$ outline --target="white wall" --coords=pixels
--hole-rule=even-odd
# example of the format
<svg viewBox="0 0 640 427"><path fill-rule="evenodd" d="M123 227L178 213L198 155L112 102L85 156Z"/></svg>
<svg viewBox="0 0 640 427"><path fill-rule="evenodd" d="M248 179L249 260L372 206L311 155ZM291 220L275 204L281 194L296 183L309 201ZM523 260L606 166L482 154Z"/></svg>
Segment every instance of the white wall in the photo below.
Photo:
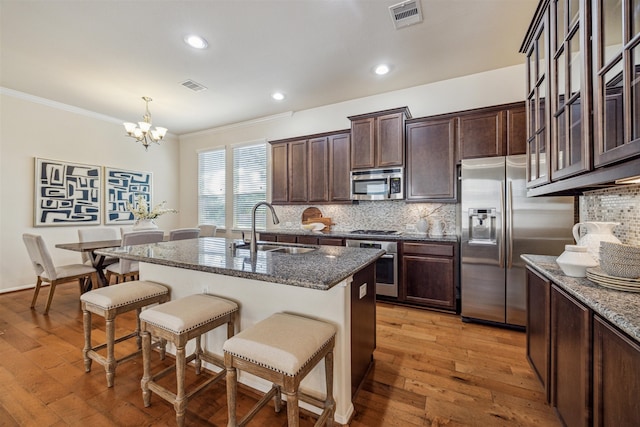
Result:
<svg viewBox="0 0 640 427"><path fill-rule="evenodd" d="M258 120L240 125L224 127L180 136L180 196L181 220L190 223L197 223L197 152L204 149L231 144L260 140L272 140L350 128L350 122L346 117L403 106L408 106L414 118L512 102L523 101L525 97L525 73L524 64L482 73L359 99L344 102L278 116L270 120Z"/></svg>
<svg viewBox="0 0 640 427"><path fill-rule="evenodd" d="M56 243L77 241L77 227L73 226L34 228L34 157L136 170L153 172L153 202L167 200L168 207L178 207L179 164L178 159L179 154L177 137L169 135L161 146L154 145L146 152L140 144L125 136L123 127L118 121L70 107L45 101L3 89L0 96L0 292L35 285L35 276L22 240L22 233L29 232L43 235L56 264L79 263L81 254L54 248ZM167 214L158 220L159 227L167 230L180 224L180 215Z"/></svg>

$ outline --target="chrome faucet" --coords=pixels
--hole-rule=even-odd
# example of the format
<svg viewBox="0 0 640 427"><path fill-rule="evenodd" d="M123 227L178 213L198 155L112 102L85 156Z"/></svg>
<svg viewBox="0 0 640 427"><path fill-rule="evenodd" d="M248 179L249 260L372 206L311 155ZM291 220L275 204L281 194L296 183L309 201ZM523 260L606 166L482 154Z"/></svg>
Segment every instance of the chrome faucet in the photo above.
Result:
<svg viewBox="0 0 640 427"><path fill-rule="evenodd" d="M271 211L272 216L274 224L278 224L279 220L273 207L273 206L265 201L263 201L255 204L252 210L251 218L252 216L251 229L250 254L253 256L257 254L257 240L256 236L255 223L256 211L259 206L264 205L268 207Z"/></svg>

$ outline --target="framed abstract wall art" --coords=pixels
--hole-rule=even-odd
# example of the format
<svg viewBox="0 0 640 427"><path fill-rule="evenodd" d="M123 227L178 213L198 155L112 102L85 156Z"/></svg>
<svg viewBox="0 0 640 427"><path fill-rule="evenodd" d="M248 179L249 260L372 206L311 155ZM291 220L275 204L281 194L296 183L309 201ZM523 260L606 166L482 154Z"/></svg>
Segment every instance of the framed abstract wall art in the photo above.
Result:
<svg viewBox="0 0 640 427"><path fill-rule="evenodd" d="M102 175L100 166L81 164L39 158L35 158L35 214L34 223L35 227L44 226L84 225L100 224L101 214L101 181Z"/></svg>
<svg viewBox="0 0 640 427"><path fill-rule="evenodd" d="M133 213L128 210L127 203L134 205L138 197L141 196L146 200L148 206L152 206L152 173L148 172L126 170L115 168L105 167L105 225L114 224L129 224L134 222L134 218Z"/></svg>

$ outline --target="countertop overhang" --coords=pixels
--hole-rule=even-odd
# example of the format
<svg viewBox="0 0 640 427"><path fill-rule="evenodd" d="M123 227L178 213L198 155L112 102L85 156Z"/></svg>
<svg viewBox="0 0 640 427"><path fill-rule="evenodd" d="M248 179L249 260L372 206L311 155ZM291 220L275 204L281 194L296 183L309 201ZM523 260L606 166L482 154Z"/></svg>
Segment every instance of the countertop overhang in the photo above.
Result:
<svg viewBox="0 0 640 427"><path fill-rule="evenodd" d="M525 255L520 256L527 264L559 286L596 313L610 322L625 332L640 344L640 293L627 292L614 290L603 287L585 278L578 278L566 276L557 264L555 256Z"/></svg>
<svg viewBox="0 0 640 427"><path fill-rule="evenodd" d="M230 239L204 237L202 238L163 242L98 250L97 253L135 261L238 277L320 290L328 290L384 255L385 250L341 247L342 246L314 246L315 251L299 254L287 254L260 250L255 257L251 257L248 249L233 249L231 244L238 241ZM305 246L303 245L277 244L281 246Z"/></svg>

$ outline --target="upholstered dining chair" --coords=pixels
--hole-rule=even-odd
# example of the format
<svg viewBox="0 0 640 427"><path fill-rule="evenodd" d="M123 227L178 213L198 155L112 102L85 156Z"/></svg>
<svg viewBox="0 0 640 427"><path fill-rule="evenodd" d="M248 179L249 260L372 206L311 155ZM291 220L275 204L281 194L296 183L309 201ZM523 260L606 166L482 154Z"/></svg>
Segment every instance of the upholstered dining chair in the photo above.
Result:
<svg viewBox="0 0 640 427"><path fill-rule="evenodd" d="M106 275L107 283L111 284L111 277L116 276L116 283L120 283L121 279L124 283L127 279L136 280L138 277L139 263L136 261L121 259L117 263L107 266L106 271ZM160 242L164 239L164 231L160 230L147 230L145 231L135 231L125 233L122 238L122 246L127 246Z"/></svg>
<svg viewBox="0 0 640 427"><path fill-rule="evenodd" d="M42 236L28 233L23 233L23 239L37 277L37 281L31 305L30 307L34 308L42 283L50 283L50 289L49 294L45 308L44 314L48 314L55 290L57 285L74 281L78 281L81 294L86 291L87 282L89 279L93 283L98 283L98 276L95 268L89 265L81 264L74 264L59 266L55 265Z"/></svg>
<svg viewBox="0 0 640 427"><path fill-rule="evenodd" d="M134 231L133 226L121 226L120 229L120 237L121 239L124 235L125 234Z"/></svg>
<svg viewBox="0 0 640 427"><path fill-rule="evenodd" d="M116 228L102 227L98 228L78 229L78 234L79 242L101 241L114 240L120 240L121 238L120 230ZM90 259L90 255L86 252L81 252L83 264L93 264L93 260ZM119 258L113 257L107 257L103 263L104 266L117 262Z"/></svg>
<svg viewBox="0 0 640 427"><path fill-rule="evenodd" d="M200 224L197 226L200 230L200 237L215 237L216 229L218 228L214 225L210 224Z"/></svg>
<svg viewBox="0 0 640 427"><path fill-rule="evenodd" d="M180 229L175 229L170 231L169 236L169 241L178 240L191 239L198 238L200 234L200 228L184 228Z"/></svg>

